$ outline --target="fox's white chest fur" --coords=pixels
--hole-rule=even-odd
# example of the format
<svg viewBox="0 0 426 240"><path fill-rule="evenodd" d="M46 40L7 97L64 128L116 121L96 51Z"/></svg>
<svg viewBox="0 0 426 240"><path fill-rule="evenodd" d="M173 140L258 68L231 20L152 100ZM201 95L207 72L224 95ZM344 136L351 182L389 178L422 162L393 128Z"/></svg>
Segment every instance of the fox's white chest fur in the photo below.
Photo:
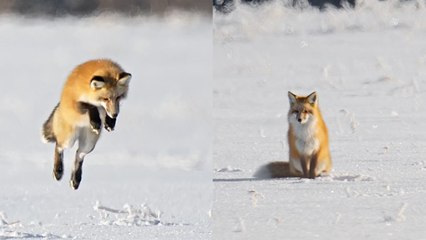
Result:
<svg viewBox="0 0 426 240"><path fill-rule="evenodd" d="M316 135L317 126L316 128L317 120L315 117L310 117L306 123L302 124L298 122L295 118L290 118L290 123L293 129L295 138L295 145L298 152L302 155L306 156L310 156L320 148L320 142Z"/></svg>

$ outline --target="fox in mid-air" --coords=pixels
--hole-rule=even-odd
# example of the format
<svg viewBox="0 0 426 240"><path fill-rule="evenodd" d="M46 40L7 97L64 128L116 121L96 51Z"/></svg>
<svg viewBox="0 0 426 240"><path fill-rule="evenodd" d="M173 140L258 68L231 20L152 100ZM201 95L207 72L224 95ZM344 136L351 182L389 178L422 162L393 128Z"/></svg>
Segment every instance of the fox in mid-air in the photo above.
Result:
<svg viewBox="0 0 426 240"><path fill-rule="evenodd" d="M288 114L289 127L288 132L289 156L289 162L274 162L270 163L258 170L255 176L260 177L272 178L281 177L295 177L314 178L324 173L329 173L332 167L331 155L329 150L328 131L325 123L322 117L318 104L318 97L316 91L307 96L298 96L288 91L290 106Z"/></svg>
<svg viewBox="0 0 426 240"><path fill-rule="evenodd" d="M64 149L72 147L77 140L78 142L78 148L75 157L74 166L71 177L70 184L73 189L78 189L82 176L82 165L85 156L93 150L100 136L102 124L107 131L113 131L119 111L120 101L126 97L131 76L131 74L126 72L116 63L110 60L104 59L98 59L85 62L75 68L68 77L63 89L59 103L55 107L47 120L43 125L42 132L42 137L45 142L55 142L53 176L58 181L62 178L63 172L63 153Z"/></svg>

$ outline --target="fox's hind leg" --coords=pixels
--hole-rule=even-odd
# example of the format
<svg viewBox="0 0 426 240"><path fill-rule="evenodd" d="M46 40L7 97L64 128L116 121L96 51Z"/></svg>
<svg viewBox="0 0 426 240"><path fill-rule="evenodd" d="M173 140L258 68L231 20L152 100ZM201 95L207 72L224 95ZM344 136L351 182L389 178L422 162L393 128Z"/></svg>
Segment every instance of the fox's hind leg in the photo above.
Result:
<svg viewBox="0 0 426 240"><path fill-rule="evenodd" d="M71 187L75 190L78 189L80 183L82 178L82 166L85 154L79 154L77 150L74 166L74 169L72 173L70 183Z"/></svg>
<svg viewBox="0 0 426 240"><path fill-rule="evenodd" d="M58 146L58 144L55 145L54 162L53 175L55 179L59 181L62 178L63 174L63 149Z"/></svg>
<svg viewBox="0 0 426 240"><path fill-rule="evenodd" d="M62 123L59 119L58 122L56 126L55 127L55 139L56 143L55 146L54 159L54 163L53 174L55 179L59 181L62 177L64 169L63 164L63 153L64 149L72 147L74 145L75 139L74 129L70 126L65 124L60 124Z"/></svg>
<svg viewBox="0 0 426 240"><path fill-rule="evenodd" d="M72 172L70 183L71 187L76 190L78 188L82 178L82 164L83 166L84 157L93 150L99 137L99 135L97 134L87 127L85 128L80 129L79 142L79 146L76 153L74 165L74 168Z"/></svg>
<svg viewBox="0 0 426 240"><path fill-rule="evenodd" d="M43 124L42 133L43 140L46 142L55 142L54 156L54 160L53 175L55 179L59 181L62 178L63 174L63 149L59 143L58 145L58 140L54 132L54 121L55 115L59 106L59 102L55 107L54 109L45 123Z"/></svg>

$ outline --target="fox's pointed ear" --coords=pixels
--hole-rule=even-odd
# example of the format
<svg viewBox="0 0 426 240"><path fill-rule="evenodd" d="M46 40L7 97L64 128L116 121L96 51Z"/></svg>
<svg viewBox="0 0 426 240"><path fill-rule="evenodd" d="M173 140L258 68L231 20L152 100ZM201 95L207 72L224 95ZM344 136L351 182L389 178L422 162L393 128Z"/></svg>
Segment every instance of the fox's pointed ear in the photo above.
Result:
<svg viewBox="0 0 426 240"><path fill-rule="evenodd" d="M289 91L288 90L288 95L290 104L292 104L296 103L297 99L296 100L296 95Z"/></svg>
<svg viewBox="0 0 426 240"><path fill-rule="evenodd" d="M91 81L90 84L91 88L96 90L98 89L102 89L100 88L104 87L105 83L104 79L100 76L94 76Z"/></svg>
<svg viewBox="0 0 426 240"><path fill-rule="evenodd" d="M131 74L126 72L122 72L121 74L120 72L118 83L119 85L126 86L128 85L132 76Z"/></svg>
<svg viewBox="0 0 426 240"><path fill-rule="evenodd" d="M315 92L311 93L311 94L307 96L307 101L311 104L313 105L317 103L317 98L318 100L317 94L318 93Z"/></svg>

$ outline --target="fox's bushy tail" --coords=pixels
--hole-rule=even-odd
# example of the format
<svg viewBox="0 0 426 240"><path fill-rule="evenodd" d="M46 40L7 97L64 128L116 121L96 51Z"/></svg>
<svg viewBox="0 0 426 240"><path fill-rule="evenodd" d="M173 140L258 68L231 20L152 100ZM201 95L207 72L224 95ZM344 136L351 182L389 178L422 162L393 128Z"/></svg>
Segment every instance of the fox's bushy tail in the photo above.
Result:
<svg viewBox="0 0 426 240"><path fill-rule="evenodd" d="M46 121L43 125L42 130L42 140L47 143L48 142L56 142L56 138L53 131L53 121L54 115L59 105L59 103L58 103L53 110Z"/></svg>
<svg viewBox="0 0 426 240"><path fill-rule="evenodd" d="M289 162L284 162L279 161L275 162L272 162L262 166L254 173L254 177L260 179L281 178L293 177L295 176L291 174Z"/></svg>

